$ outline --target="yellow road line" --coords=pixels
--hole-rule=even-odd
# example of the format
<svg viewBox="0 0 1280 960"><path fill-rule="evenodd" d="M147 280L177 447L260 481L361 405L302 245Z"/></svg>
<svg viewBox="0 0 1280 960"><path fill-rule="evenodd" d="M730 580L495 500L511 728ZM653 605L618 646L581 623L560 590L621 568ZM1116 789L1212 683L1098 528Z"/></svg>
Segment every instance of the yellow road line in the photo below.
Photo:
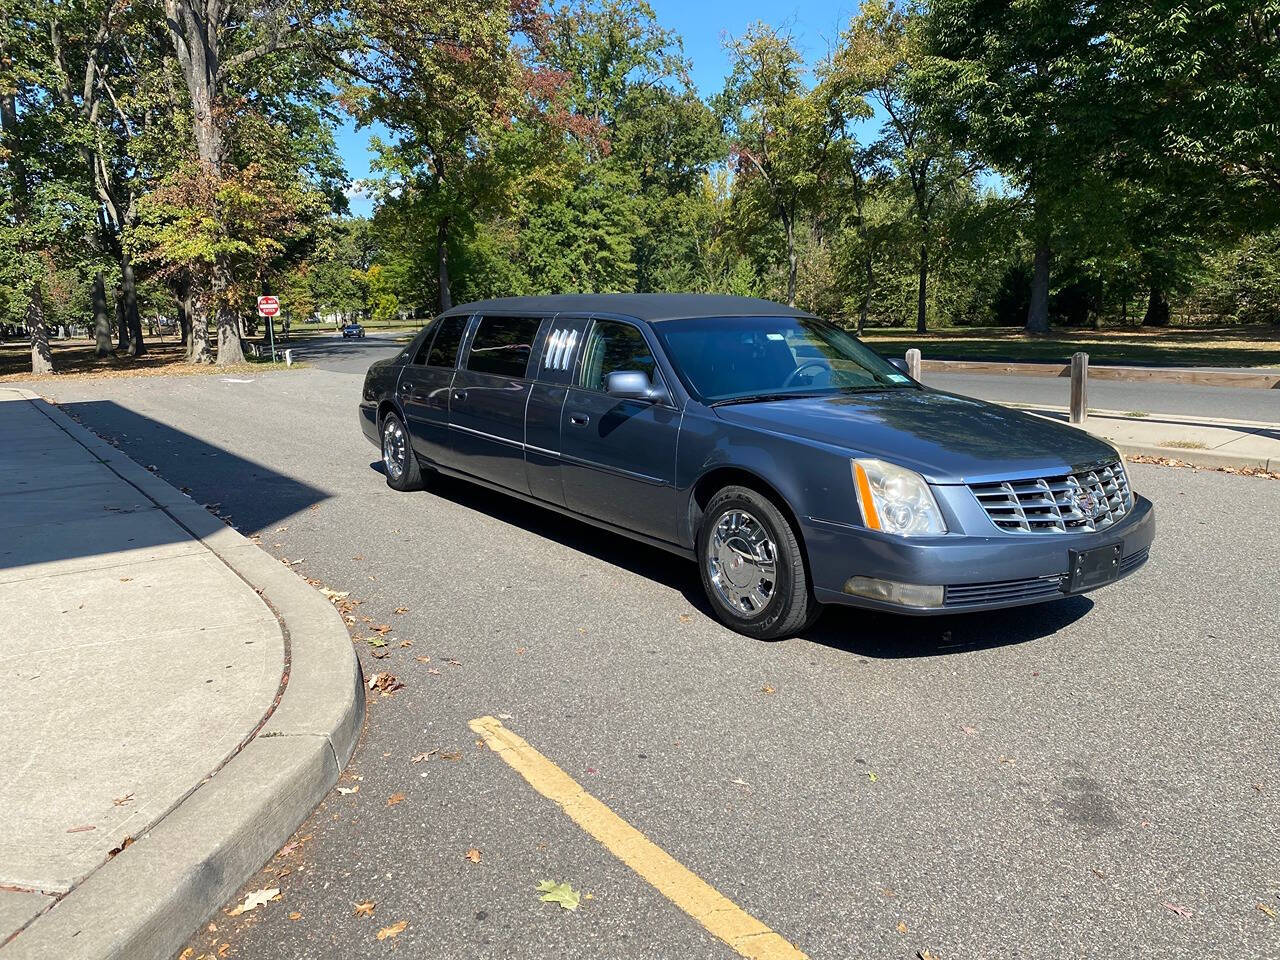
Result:
<svg viewBox="0 0 1280 960"><path fill-rule="evenodd" d="M706 929L748 960L809 960L803 952L729 900L655 844L593 796L564 771L495 718L486 716L470 721L470 728L484 739L488 746L541 794L556 802L567 815L615 856Z"/></svg>

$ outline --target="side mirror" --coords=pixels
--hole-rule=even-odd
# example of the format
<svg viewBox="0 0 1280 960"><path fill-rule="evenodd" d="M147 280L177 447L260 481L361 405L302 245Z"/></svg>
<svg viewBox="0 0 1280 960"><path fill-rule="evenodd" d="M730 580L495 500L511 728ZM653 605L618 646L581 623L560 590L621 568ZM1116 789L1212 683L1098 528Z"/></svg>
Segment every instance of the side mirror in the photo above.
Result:
<svg viewBox="0 0 1280 960"><path fill-rule="evenodd" d="M606 393L615 398L655 402L665 399L666 395L665 390L653 387L647 375L640 371L614 371L607 376Z"/></svg>
<svg viewBox="0 0 1280 960"><path fill-rule="evenodd" d="M905 374L909 372L905 359L896 357L887 359L889 363L901 372Z"/></svg>

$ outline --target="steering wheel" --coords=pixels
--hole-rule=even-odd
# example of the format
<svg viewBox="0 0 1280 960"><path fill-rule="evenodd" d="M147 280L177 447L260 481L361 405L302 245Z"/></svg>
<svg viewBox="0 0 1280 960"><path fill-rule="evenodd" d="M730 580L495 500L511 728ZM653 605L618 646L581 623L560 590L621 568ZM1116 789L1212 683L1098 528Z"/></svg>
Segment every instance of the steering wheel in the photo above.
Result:
<svg viewBox="0 0 1280 960"><path fill-rule="evenodd" d="M812 359L803 362L790 373L782 385L783 389L790 387L801 372L810 367L816 367L830 371L831 367L830 363L824 359Z"/></svg>

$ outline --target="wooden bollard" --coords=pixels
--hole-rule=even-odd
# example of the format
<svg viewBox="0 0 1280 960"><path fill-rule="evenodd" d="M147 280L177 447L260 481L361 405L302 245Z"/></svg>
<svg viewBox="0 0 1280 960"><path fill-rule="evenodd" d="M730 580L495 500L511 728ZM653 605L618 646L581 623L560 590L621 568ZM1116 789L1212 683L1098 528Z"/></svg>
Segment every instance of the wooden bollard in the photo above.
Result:
<svg viewBox="0 0 1280 960"><path fill-rule="evenodd" d="M906 351L905 357L908 375L919 382L920 379L921 357L921 351L917 348L911 348Z"/></svg>
<svg viewBox="0 0 1280 960"><path fill-rule="evenodd" d="M1070 384L1070 423L1079 425L1087 420L1087 402L1088 354L1084 352L1078 352L1072 355L1070 366L1071 377Z"/></svg>

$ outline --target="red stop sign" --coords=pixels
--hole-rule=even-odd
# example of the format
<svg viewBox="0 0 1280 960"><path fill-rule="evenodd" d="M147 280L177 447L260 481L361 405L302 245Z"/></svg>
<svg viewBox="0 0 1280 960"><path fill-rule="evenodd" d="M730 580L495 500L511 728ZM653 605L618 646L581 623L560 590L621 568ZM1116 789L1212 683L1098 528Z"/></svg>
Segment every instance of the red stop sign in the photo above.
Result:
<svg viewBox="0 0 1280 960"><path fill-rule="evenodd" d="M278 297L268 295L258 297L257 302L257 308L259 316L268 317L273 317L279 314L280 308Z"/></svg>

